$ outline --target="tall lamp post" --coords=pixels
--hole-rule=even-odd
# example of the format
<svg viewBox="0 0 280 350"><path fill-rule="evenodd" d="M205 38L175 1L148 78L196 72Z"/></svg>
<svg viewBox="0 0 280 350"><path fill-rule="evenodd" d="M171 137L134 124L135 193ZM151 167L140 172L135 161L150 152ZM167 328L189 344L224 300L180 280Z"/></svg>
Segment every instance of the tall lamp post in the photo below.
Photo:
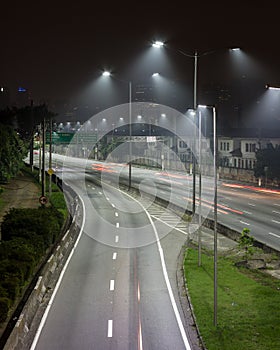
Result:
<svg viewBox="0 0 280 350"><path fill-rule="evenodd" d="M217 131L216 116L216 107L214 106L205 106L201 105L198 107L205 108L211 108L213 112L213 162L214 184L214 326L217 326L217 259L218 255L217 236L217 134L216 129Z"/></svg>
<svg viewBox="0 0 280 350"><path fill-rule="evenodd" d="M122 82L128 83L128 88L129 108L129 153L128 172L128 185L129 191L131 188L131 182L132 168L131 164L132 152L132 82L130 81L126 81L118 79L117 79L114 77L117 81L118 80ZM109 72L109 71L105 71L101 74L105 77L108 77L113 75Z"/></svg>
<svg viewBox="0 0 280 350"><path fill-rule="evenodd" d="M220 51L222 49L213 50L204 52L200 54L196 51L192 54L187 53L181 50L179 50L168 47L169 49L189 58L192 58L194 61L194 67L193 96L193 109L197 111L197 94L198 72L198 58L207 55ZM193 203L192 207L193 215L195 214L196 204L196 163L194 155L192 159L193 173ZM160 48L164 46L167 46L161 41L157 41L153 42L152 46L156 48ZM231 48L230 50L234 51L237 50L241 50L238 48ZM195 139L195 135L194 133L194 137Z"/></svg>

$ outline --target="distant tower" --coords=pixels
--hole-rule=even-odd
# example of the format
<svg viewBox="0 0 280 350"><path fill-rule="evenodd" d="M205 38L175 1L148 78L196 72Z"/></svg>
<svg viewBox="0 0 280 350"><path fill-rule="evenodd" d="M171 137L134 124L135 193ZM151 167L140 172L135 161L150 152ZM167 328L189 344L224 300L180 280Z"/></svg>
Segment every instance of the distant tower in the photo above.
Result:
<svg viewBox="0 0 280 350"><path fill-rule="evenodd" d="M30 95L27 89L23 87L18 87L16 95L16 107L20 108L28 106L30 106L30 102L31 100Z"/></svg>

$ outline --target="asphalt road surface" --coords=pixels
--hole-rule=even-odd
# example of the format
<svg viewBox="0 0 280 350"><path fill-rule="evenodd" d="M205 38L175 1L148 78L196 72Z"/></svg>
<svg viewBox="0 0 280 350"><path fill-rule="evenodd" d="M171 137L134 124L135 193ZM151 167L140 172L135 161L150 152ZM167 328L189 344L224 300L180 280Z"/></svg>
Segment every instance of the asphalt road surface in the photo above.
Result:
<svg viewBox="0 0 280 350"><path fill-rule="evenodd" d="M44 318L39 336L33 344L33 349L123 349L190 349L181 317L182 312L175 300L166 269L160 243L157 239L157 232L142 206L130 197L124 199L116 188L108 187L104 190L87 180L81 179L79 173L69 171L67 181L79 194L84 202L85 214L85 221L82 234L66 270L48 313Z"/></svg>

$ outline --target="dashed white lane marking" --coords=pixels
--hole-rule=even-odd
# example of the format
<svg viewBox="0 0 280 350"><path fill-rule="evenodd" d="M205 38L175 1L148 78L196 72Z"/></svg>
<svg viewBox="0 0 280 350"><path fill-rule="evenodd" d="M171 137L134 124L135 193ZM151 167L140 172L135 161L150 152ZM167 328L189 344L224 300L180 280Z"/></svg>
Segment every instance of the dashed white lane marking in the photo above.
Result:
<svg viewBox="0 0 280 350"><path fill-rule="evenodd" d="M116 260L117 256L117 252L114 252L112 258L114 260Z"/></svg>
<svg viewBox="0 0 280 350"><path fill-rule="evenodd" d="M110 288L109 286L110 291L114 291L115 287L115 281L114 280L110 280Z"/></svg>
<svg viewBox="0 0 280 350"><path fill-rule="evenodd" d="M280 212L278 211L273 210L272 213L280 214Z"/></svg>
<svg viewBox="0 0 280 350"><path fill-rule="evenodd" d="M114 208L115 208L115 205L113 204L110 205Z"/></svg>
<svg viewBox="0 0 280 350"><path fill-rule="evenodd" d="M95 190L95 187L92 187L93 190Z"/></svg>
<svg viewBox="0 0 280 350"><path fill-rule="evenodd" d="M117 234L115 237L115 242L118 243L119 241L119 236Z"/></svg>
<svg viewBox="0 0 280 350"><path fill-rule="evenodd" d="M270 232L269 231L269 235L276 236L274 237L280 238L280 236L274 233Z"/></svg>
<svg viewBox="0 0 280 350"><path fill-rule="evenodd" d="M137 291L138 303L140 300L140 290L139 281L138 283L138 287Z"/></svg>
<svg viewBox="0 0 280 350"><path fill-rule="evenodd" d="M101 195L102 195L102 192L101 191L97 192Z"/></svg>
<svg viewBox="0 0 280 350"><path fill-rule="evenodd" d="M274 220L271 221L278 224L280 224L280 221Z"/></svg>
<svg viewBox="0 0 280 350"><path fill-rule="evenodd" d="M115 216L118 217L119 216L118 212L115 212Z"/></svg>
<svg viewBox="0 0 280 350"><path fill-rule="evenodd" d="M251 203L248 203L249 206L251 206L255 207L255 204Z"/></svg>
<svg viewBox="0 0 280 350"><path fill-rule="evenodd" d="M249 225L251 224L240 220L240 223L247 225Z"/></svg>
<svg viewBox="0 0 280 350"><path fill-rule="evenodd" d="M113 333L113 320L108 320L108 328L107 337L110 337L108 338L112 337Z"/></svg>
<svg viewBox="0 0 280 350"><path fill-rule="evenodd" d="M107 198L105 199L109 201L110 200L109 197L105 197Z"/></svg>
<svg viewBox="0 0 280 350"><path fill-rule="evenodd" d="M119 228L119 222L116 223L116 228Z"/></svg>
<svg viewBox="0 0 280 350"><path fill-rule="evenodd" d="M244 210L243 212L249 215L252 215L252 212L246 211Z"/></svg>

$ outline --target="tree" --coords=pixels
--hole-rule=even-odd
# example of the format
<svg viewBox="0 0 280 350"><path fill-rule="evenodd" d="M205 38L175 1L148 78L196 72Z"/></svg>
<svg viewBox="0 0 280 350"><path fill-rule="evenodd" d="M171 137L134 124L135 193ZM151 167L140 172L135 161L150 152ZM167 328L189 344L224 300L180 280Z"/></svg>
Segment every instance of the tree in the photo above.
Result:
<svg viewBox="0 0 280 350"><path fill-rule="evenodd" d="M16 176L23 164L22 160L26 154L26 148L23 141L20 139L19 135L15 132L11 126L3 125L0 124L0 182L7 182L12 177Z"/></svg>
<svg viewBox="0 0 280 350"><path fill-rule="evenodd" d="M261 177L265 178L265 177L270 180L275 180L280 179L280 147L279 145L273 146L272 144L268 144L267 148L257 150L256 155L256 164L254 169L254 173L255 177L259 178Z"/></svg>

